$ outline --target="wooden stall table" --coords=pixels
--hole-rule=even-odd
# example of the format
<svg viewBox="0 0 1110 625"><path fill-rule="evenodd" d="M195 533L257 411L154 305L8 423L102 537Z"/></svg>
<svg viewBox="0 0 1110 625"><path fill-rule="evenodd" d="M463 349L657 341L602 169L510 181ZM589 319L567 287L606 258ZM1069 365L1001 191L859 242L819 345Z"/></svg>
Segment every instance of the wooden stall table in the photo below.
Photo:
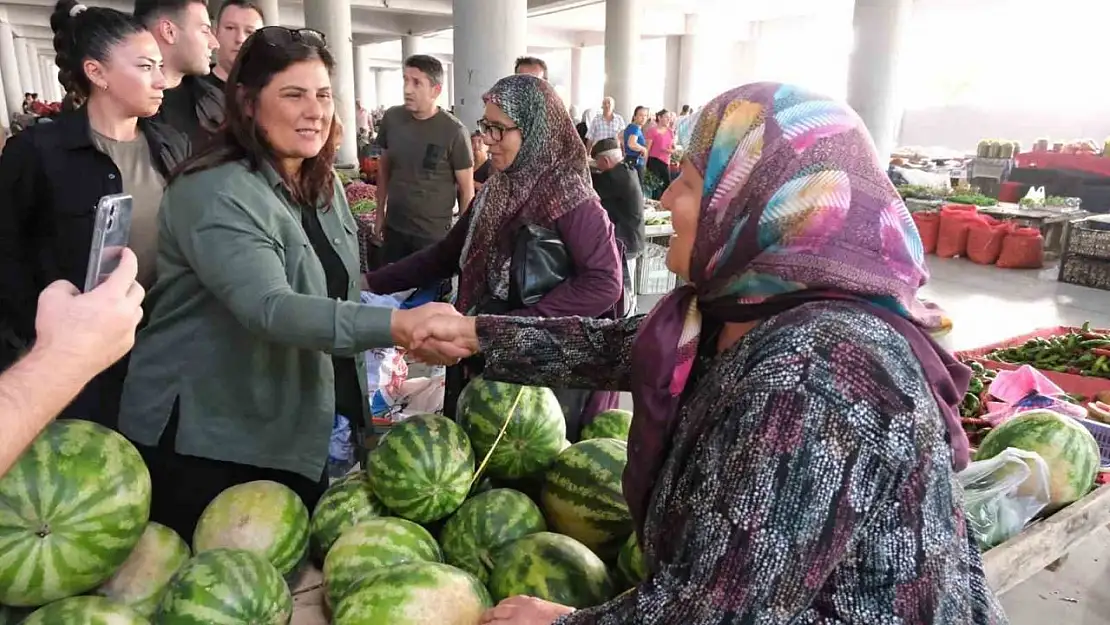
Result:
<svg viewBox="0 0 1110 625"><path fill-rule="evenodd" d="M1087 212L1077 209L1034 208L1023 208L1016 204L1008 203L1001 203L993 206L984 206L978 207L978 212L1006 221L1012 221L1024 226L1038 228L1044 237L1046 255L1060 256L1071 221L1088 216Z"/></svg>

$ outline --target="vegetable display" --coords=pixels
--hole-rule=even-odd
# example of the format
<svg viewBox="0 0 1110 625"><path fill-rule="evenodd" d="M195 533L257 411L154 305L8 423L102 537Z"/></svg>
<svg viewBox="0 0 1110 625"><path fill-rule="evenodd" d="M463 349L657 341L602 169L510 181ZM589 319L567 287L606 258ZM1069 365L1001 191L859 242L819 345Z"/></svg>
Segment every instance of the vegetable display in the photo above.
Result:
<svg viewBox="0 0 1110 625"><path fill-rule="evenodd" d="M986 399L989 393L989 387L998 372L985 368L980 362L972 361L968 363L973 373L968 389L960 406L960 414L963 427L972 445L978 444L991 429L991 424L981 417L985 412Z"/></svg>
<svg viewBox="0 0 1110 625"><path fill-rule="evenodd" d="M1018 346L999 349L985 355L988 359L1011 364L1027 364L1043 370L1093 377L1110 378L1110 336L1090 330L1090 323L1086 322L1080 330L1052 337L1041 337L1033 338Z"/></svg>

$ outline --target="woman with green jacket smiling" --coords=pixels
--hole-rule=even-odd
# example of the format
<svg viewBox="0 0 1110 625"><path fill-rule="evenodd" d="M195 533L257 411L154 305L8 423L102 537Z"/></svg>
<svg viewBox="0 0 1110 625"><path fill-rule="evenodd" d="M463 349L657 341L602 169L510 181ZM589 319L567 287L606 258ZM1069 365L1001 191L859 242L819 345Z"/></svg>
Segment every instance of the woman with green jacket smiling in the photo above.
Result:
<svg viewBox="0 0 1110 625"><path fill-rule="evenodd" d="M166 189L160 220L159 277L151 292L150 324L140 333L132 357L121 408L120 431L137 443L149 466L154 487L151 519L172 527L188 540L204 507L225 488L253 480L273 480L291 487L311 510L324 487L329 436L336 411L359 421L366 407L364 349L407 343L412 327L431 312L454 313L447 304L400 312L360 305L356 227L333 169L338 132L330 83L335 63L320 32L271 27L258 30L244 46L227 82L237 91L227 101L227 123L212 145L185 164Z"/></svg>

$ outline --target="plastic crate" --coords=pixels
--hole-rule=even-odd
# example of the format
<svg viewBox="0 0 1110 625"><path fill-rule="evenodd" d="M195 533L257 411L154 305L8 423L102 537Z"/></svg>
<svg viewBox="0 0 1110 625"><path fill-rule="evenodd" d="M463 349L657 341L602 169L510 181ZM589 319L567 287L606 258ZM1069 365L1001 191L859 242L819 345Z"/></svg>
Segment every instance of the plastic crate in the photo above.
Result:
<svg viewBox="0 0 1110 625"><path fill-rule="evenodd" d="M1106 260L1075 255L1067 255L1060 262L1058 277L1059 282L1103 290L1110 290L1110 260Z"/></svg>
<svg viewBox="0 0 1110 625"><path fill-rule="evenodd" d="M1063 251L1066 256L1077 255L1098 259L1110 259L1110 221L1100 217L1092 217L1071 222L1066 246Z"/></svg>
<svg viewBox="0 0 1110 625"><path fill-rule="evenodd" d="M666 293L674 289L676 285L676 276L666 266L667 247L648 242L637 263L637 295L653 295Z"/></svg>
<svg viewBox="0 0 1110 625"><path fill-rule="evenodd" d="M1078 419L1082 424L1092 434L1099 446L1101 458L1101 465L1104 470L1110 468L1110 425L1105 424L1088 419Z"/></svg>

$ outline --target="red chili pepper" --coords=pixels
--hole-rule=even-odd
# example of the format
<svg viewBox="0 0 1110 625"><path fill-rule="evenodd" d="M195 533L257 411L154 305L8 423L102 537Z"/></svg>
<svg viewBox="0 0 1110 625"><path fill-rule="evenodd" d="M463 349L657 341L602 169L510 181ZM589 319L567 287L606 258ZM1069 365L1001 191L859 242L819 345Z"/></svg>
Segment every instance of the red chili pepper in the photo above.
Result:
<svg viewBox="0 0 1110 625"><path fill-rule="evenodd" d="M964 425L977 426L989 426L990 424L986 419L978 418L963 417L961 420Z"/></svg>
<svg viewBox="0 0 1110 625"><path fill-rule="evenodd" d="M1092 348L1090 353L1100 356L1105 356L1110 357L1110 349L1102 348Z"/></svg>

